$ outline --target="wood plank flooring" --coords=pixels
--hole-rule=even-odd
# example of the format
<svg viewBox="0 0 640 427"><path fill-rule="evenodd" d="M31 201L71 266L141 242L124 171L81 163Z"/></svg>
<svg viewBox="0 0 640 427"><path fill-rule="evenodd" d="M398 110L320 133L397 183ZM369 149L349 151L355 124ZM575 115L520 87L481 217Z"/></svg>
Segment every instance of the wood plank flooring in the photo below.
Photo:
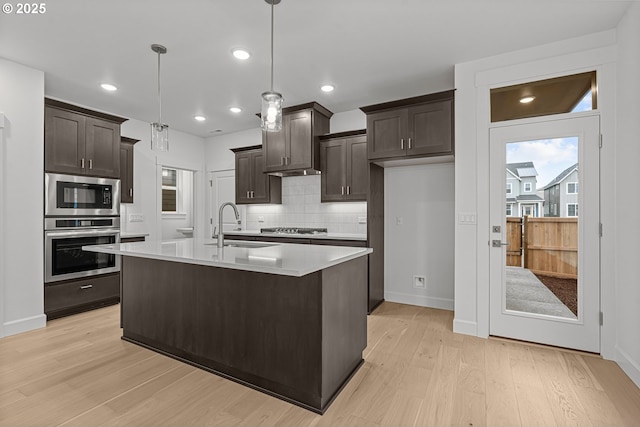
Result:
<svg viewBox="0 0 640 427"><path fill-rule="evenodd" d="M365 362L323 417L235 383L121 340L118 305L49 322L46 328L6 338L0 340L0 426L314 426L482 426L531 426L535 425L640 426L640 391L615 363L587 354L496 339L483 339L452 333L452 312L384 302L368 319L368 345L364 354Z"/></svg>

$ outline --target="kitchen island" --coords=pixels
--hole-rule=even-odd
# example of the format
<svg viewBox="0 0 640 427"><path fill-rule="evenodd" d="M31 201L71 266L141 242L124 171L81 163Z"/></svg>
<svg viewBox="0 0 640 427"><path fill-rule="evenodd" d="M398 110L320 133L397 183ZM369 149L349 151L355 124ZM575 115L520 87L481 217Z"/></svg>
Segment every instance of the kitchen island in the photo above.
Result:
<svg viewBox="0 0 640 427"><path fill-rule="evenodd" d="M363 361L362 352L366 346L367 282L367 256L373 250L364 248L226 241L231 245L218 249L214 240L180 239L169 241L153 241L84 247L85 250L122 255L122 315L123 339L138 344L199 367L322 414Z"/></svg>

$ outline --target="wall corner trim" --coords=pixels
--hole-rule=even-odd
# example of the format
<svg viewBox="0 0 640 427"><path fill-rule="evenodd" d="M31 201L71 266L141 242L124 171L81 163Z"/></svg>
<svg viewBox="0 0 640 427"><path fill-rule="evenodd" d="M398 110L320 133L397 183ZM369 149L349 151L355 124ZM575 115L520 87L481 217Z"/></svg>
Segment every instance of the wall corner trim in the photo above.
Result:
<svg viewBox="0 0 640 427"><path fill-rule="evenodd" d="M469 321L456 319L454 317L453 326L453 332L461 334L474 336L478 336L477 333L478 329L477 322L473 322Z"/></svg>
<svg viewBox="0 0 640 427"><path fill-rule="evenodd" d="M39 315L33 316L21 319L10 321L4 323L4 332L5 336L9 336L45 327L47 318L45 314L41 314Z"/></svg>
<svg viewBox="0 0 640 427"><path fill-rule="evenodd" d="M639 361L635 361L623 350L618 346L616 346L616 352L615 361L636 385L636 386L640 387L640 365Z"/></svg>

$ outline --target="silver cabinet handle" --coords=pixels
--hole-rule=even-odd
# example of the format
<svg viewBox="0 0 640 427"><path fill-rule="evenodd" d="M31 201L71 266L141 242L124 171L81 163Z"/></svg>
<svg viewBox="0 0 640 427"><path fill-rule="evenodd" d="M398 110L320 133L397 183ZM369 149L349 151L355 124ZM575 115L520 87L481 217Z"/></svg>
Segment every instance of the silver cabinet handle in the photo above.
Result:
<svg viewBox="0 0 640 427"><path fill-rule="evenodd" d="M285 157L285 165L289 165L290 163L290 157Z"/></svg>
<svg viewBox="0 0 640 427"><path fill-rule="evenodd" d="M250 192L248 191L246 191L246 197L247 199L250 198Z"/></svg>
<svg viewBox="0 0 640 427"><path fill-rule="evenodd" d="M410 138L408 138L408 149L411 149L412 147L412 139Z"/></svg>
<svg viewBox="0 0 640 427"><path fill-rule="evenodd" d="M344 195L345 194L345 190L344 186L341 186L341 195Z"/></svg>
<svg viewBox="0 0 640 427"><path fill-rule="evenodd" d="M253 191L251 191L251 197L254 198L255 198L255 192Z"/></svg>
<svg viewBox="0 0 640 427"><path fill-rule="evenodd" d="M94 286L91 284L87 284L89 285L84 285L79 288L82 290L90 289Z"/></svg>
<svg viewBox="0 0 640 427"><path fill-rule="evenodd" d="M84 169L85 167L85 160L83 157L81 160L81 168Z"/></svg>
<svg viewBox="0 0 640 427"><path fill-rule="evenodd" d="M89 169L92 169L92 159L89 159Z"/></svg>
<svg viewBox="0 0 640 427"><path fill-rule="evenodd" d="M346 189L346 194L349 195L350 195L350 186L347 186Z"/></svg>
<svg viewBox="0 0 640 427"><path fill-rule="evenodd" d="M280 165L282 166L285 165L285 157L281 157L281 161Z"/></svg>
<svg viewBox="0 0 640 427"><path fill-rule="evenodd" d="M131 187L129 191L129 196L132 197L133 197L133 190Z"/></svg>
<svg viewBox="0 0 640 427"><path fill-rule="evenodd" d="M401 138L401 149L404 149L404 138Z"/></svg>

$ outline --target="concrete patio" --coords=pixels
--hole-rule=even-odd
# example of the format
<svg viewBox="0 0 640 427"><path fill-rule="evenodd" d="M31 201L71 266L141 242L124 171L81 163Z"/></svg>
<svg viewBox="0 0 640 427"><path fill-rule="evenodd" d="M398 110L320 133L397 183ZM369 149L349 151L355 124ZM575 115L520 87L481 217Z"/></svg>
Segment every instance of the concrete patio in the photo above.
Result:
<svg viewBox="0 0 640 427"><path fill-rule="evenodd" d="M506 266L506 308L509 310L540 314L562 317L572 319L578 318L529 270L524 268Z"/></svg>

